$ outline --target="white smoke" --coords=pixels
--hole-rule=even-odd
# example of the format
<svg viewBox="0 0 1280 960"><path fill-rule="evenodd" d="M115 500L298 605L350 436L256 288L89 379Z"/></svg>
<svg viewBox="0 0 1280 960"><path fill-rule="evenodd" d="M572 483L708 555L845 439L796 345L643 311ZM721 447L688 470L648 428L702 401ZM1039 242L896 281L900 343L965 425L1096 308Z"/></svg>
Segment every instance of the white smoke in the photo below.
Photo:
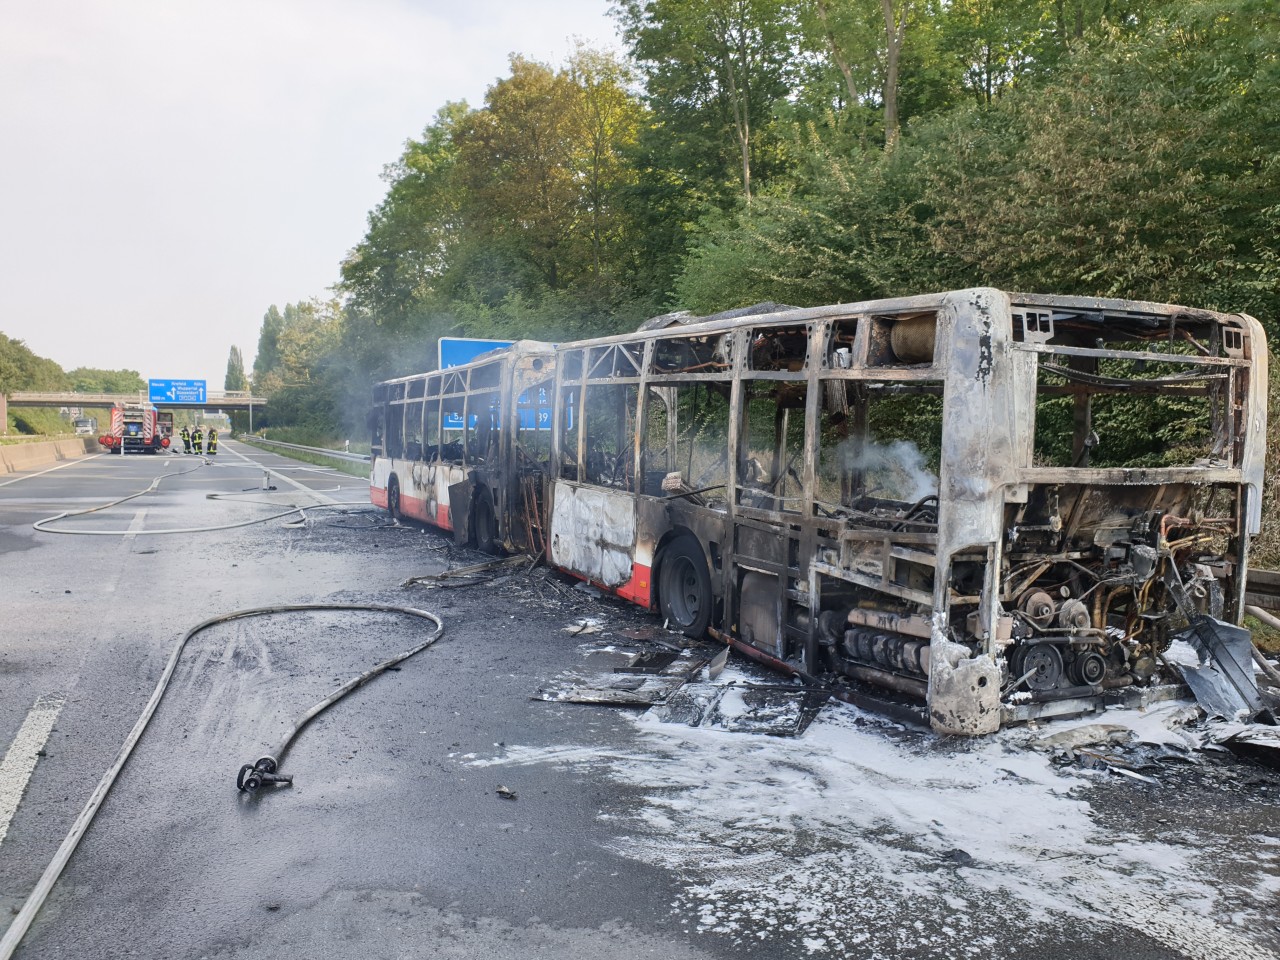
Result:
<svg viewBox="0 0 1280 960"><path fill-rule="evenodd" d="M840 444L846 470L860 470L864 476L864 488L869 495L885 499L892 499L913 503L926 496L938 494L938 477L927 468L925 456L913 442L900 440L886 444L858 443L854 437Z"/></svg>

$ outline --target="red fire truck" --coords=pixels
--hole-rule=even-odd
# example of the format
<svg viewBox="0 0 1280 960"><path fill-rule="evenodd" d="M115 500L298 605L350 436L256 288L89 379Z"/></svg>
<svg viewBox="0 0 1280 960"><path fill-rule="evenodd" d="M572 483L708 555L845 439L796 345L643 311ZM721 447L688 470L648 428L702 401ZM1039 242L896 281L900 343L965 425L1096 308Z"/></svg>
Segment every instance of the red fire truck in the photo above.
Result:
<svg viewBox="0 0 1280 960"><path fill-rule="evenodd" d="M154 405L147 403L129 403L114 405L111 412L111 425L110 432L99 437L99 444L109 452L123 454L127 452L155 453L170 446L170 437L161 425L161 416ZM171 432L172 416L168 414L168 422Z"/></svg>

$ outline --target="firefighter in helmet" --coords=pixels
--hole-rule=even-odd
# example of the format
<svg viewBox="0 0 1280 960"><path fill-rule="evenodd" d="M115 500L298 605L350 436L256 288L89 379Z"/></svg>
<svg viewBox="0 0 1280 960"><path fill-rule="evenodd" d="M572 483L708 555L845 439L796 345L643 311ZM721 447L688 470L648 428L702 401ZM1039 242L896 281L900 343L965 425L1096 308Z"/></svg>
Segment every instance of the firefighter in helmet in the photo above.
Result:
<svg viewBox="0 0 1280 960"><path fill-rule="evenodd" d="M184 453L189 455L192 451L191 434L188 426L184 424L180 432L180 436L184 445Z"/></svg>
<svg viewBox="0 0 1280 960"><path fill-rule="evenodd" d="M208 434L207 448L209 456L216 456L217 452L217 447L218 435L215 426L210 426Z"/></svg>
<svg viewBox="0 0 1280 960"><path fill-rule="evenodd" d="M192 437L194 448L194 452L198 455L202 455L203 451L203 434L200 426L197 424L194 430Z"/></svg>

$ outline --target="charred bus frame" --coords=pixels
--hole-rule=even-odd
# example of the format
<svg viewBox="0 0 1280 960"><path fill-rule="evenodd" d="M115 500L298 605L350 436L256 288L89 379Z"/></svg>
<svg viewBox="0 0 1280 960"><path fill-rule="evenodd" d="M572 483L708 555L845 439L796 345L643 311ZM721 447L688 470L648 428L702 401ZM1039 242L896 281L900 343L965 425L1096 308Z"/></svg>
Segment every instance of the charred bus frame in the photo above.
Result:
<svg viewBox="0 0 1280 960"><path fill-rule="evenodd" d="M760 659L809 677L872 687L923 705L936 731L970 734L994 731L1004 722L1086 711L1128 688L1147 695L1161 684L1161 656L1186 618L1198 613L1240 622L1249 538L1259 530L1266 400L1266 351L1263 330L1253 318L1140 302L1010 294L977 290L717 320L558 346L554 473L548 480L551 563L644 606L693 635L709 629ZM1121 440L1143 410L1171 432L1136 455Z"/></svg>
<svg viewBox="0 0 1280 960"><path fill-rule="evenodd" d="M508 348L493 351L465 365L384 382L376 385L369 424L372 436L371 501L396 516L410 517L453 531L457 540L490 551L503 548L538 553L542 551L541 512L542 479L550 452L553 346L531 341L521 341Z"/></svg>

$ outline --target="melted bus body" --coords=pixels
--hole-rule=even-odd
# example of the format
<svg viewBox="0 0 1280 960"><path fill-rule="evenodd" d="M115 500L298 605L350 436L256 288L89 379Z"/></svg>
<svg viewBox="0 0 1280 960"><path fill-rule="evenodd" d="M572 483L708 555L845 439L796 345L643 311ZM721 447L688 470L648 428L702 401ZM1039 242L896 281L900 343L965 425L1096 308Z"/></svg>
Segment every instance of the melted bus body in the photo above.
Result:
<svg viewBox="0 0 1280 960"><path fill-rule="evenodd" d="M551 448L535 518L551 564L653 610L689 634L713 633L774 666L917 709L940 732L980 735L1008 722L1087 711L1124 692L1157 692L1165 679L1160 656L1190 617L1241 619L1249 540L1259 529L1266 406L1266 346L1261 326L1250 317L1129 301L1010 294L982 288L934 295L690 322L554 347ZM505 499L507 531L526 526L524 497ZM514 437L519 421L513 406L500 419Z"/></svg>

